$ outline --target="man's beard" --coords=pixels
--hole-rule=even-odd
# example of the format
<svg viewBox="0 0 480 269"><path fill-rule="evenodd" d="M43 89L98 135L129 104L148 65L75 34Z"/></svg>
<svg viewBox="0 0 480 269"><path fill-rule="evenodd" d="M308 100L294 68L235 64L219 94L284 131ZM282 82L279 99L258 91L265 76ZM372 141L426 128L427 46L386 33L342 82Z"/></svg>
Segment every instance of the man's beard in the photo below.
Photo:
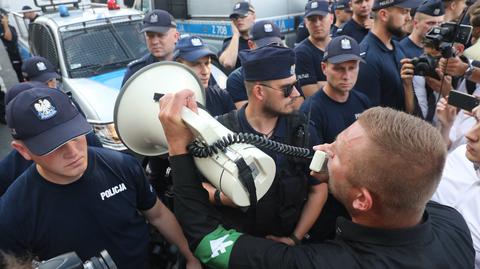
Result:
<svg viewBox="0 0 480 269"><path fill-rule="evenodd" d="M392 22L393 21L389 20L386 25L386 28L388 32L394 36L396 36L401 37L405 35L405 33L402 26L398 27L394 27Z"/></svg>

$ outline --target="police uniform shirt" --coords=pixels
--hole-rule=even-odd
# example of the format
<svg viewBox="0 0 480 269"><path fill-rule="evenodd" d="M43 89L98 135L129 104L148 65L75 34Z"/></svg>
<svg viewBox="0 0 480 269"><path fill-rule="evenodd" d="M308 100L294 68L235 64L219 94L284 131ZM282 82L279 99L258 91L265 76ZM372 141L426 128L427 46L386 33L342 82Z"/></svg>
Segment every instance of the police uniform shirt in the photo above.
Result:
<svg viewBox="0 0 480 269"><path fill-rule="evenodd" d="M44 179L32 164L9 188L0 201L0 249L23 255L27 250L42 260L70 251L75 251L83 261L97 255L105 248L119 268L147 268L149 235L145 217L137 212L152 208L157 200L156 195L144 175L143 169L137 161L129 155L109 150L90 147L88 151L88 166L83 176L75 182L65 185L55 184Z"/></svg>
<svg viewBox="0 0 480 269"><path fill-rule="evenodd" d="M415 57L417 57L423 54L423 48L417 46L408 36L404 38L399 42L399 45L406 57L411 59Z"/></svg>
<svg viewBox="0 0 480 269"><path fill-rule="evenodd" d="M300 268L304 269L341 268L416 268L421 269L444 268L473 268L475 255L469 231L464 219L456 210L450 207L431 202L427 204L421 222L416 226L405 229L380 229L357 224L342 218L338 219L335 239L316 244L310 244L293 247L271 240L254 237L231 230L227 230L220 225L218 215L209 203L207 195L199 182L192 156L187 154L171 157L174 187L176 191L176 214L198 258L207 265L220 269L254 268L263 269L271 268L282 269Z"/></svg>
<svg viewBox="0 0 480 269"><path fill-rule="evenodd" d="M333 37L335 37L337 32L339 29L339 27L338 27L334 24L333 23L330 29L330 35Z"/></svg>
<svg viewBox="0 0 480 269"><path fill-rule="evenodd" d="M355 88L365 94L370 100L373 106L387 106L401 111L405 110L405 101L403 85L400 75L400 60L405 57L400 49L398 49L398 43L392 40L393 50L388 49L378 37L369 32L360 44L361 49L365 54L364 58L367 63L360 63L360 68L357 81Z"/></svg>
<svg viewBox="0 0 480 269"><path fill-rule="evenodd" d="M239 67L229 74L226 84L226 89L231 97L231 98L235 104L236 103L242 101L247 101L248 97L245 86L244 81L243 67Z"/></svg>
<svg viewBox="0 0 480 269"><path fill-rule="evenodd" d="M244 39L244 38L240 36L239 41L238 49L238 53L243 50L249 50L248 41L248 39ZM232 37L229 37L223 41L223 44L219 54L218 54L220 58L221 55L226 49L229 45L231 41ZM237 54L237 60L234 69L235 69L241 66L241 61Z"/></svg>
<svg viewBox="0 0 480 269"><path fill-rule="evenodd" d="M230 96L226 91L222 89L217 85L210 85L206 91L206 108L210 115L215 116L222 115L228 113L236 108Z"/></svg>
<svg viewBox="0 0 480 269"><path fill-rule="evenodd" d="M354 39L360 44L364 38L369 32L369 29L367 29L361 25L359 24L352 18L345 23L335 32L334 37L338 36L345 35L352 37Z"/></svg>
<svg viewBox="0 0 480 269"><path fill-rule="evenodd" d="M306 114L310 114L310 120L314 122L320 142L321 143L333 143L337 135L351 125L363 111L371 107L370 101L368 99L365 95L353 89L350 92L347 101L341 103L332 99L321 89L303 103L300 110Z"/></svg>
<svg viewBox="0 0 480 269"><path fill-rule="evenodd" d="M298 45L294 50L296 54L296 59L295 72L297 76L298 83L300 87L311 84L315 84L319 81L326 81L326 78L321 69L321 62L323 58L324 52L316 47L311 41L307 38Z"/></svg>
<svg viewBox="0 0 480 269"><path fill-rule="evenodd" d="M305 26L303 20L299 25L297 29L296 36L295 46L301 43L303 41L308 37L309 37L309 33L307 28Z"/></svg>
<svg viewBox="0 0 480 269"><path fill-rule="evenodd" d="M139 70L144 67L156 62L158 62L158 59L153 55L149 53L150 54L147 54L141 58L134 61L128 64L127 69L126 71L121 85L123 86L129 78Z"/></svg>

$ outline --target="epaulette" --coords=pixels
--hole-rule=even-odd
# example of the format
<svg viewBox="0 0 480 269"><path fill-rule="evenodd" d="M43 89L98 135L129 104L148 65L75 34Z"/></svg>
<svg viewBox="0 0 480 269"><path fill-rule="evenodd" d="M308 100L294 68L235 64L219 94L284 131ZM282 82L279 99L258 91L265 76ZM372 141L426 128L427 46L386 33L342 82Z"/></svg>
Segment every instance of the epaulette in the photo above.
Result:
<svg viewBox="0 0 480 269"><path fill-rule="evenodd" d="M143 57L142 58L134 60L135 61L130 62L127 66L127 67L131 67L141 63L145 62L145 58L144 60Z"/></svg>

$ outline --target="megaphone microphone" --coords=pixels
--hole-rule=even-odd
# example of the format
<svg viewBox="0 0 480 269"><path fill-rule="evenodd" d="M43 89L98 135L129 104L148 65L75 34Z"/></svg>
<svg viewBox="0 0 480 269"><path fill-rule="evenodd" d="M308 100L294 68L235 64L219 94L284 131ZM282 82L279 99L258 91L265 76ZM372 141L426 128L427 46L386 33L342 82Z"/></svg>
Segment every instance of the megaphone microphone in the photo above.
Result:
<svg viewBox="0 0 480 269"><path fill-rule="evenodd" d="M198 169L208 181L221 191L240 207L253 206L264 196L269 189L275 176L276 168L273 158L258 149L255 145L274 149L283 153L299 157L307 157L313 155L309 150L282 144L250 134L236 134L222 125L200 106L205 106L205 91L200 81L191 69L179 63L173 62L160 62L145 67L135 73L122 88L116 101L114 114L115 128L120 138L127 148L137 153L148 156L158 156L168 152L168 146L162 125L157 117L159 110L158 100L166 93L188 89L192 90L199 105L198 114L186 107L182 108L181 117L197 138L188 148L194 157L194 161ZM316 158L322 161L312 167L323 167L325 158ZM318 150L316 155L321 154Z"/></svg>

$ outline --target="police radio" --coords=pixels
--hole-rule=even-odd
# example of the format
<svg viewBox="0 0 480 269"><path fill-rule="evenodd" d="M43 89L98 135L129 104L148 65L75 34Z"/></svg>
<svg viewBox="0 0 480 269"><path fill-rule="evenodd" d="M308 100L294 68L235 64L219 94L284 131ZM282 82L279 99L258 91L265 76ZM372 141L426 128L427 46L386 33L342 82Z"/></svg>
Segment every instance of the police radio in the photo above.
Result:
<svg viewBox="0 0 480 269"><path fill-rule="evenodd" d="M168 153L168 146L162 125L158 119L159 106L157 101L165 94L171 92L177 92L184 89L192 90L199 105L198 114L186 107L182 109L181 117L197 138L188 147L189 152L194 156L194 161L198 169L208 181L227 196L237 205L243 207L255 205L258 200L263 197L272 184L276 170L275 164L272 158L255 146L259 146L292 156L311 159L314 154L310 149L300 148L283 144L252 134L241 133L237 134L226 128L202 108L205 104L205 90L193 70L179 63L173 62L160 62L145 67L135 73L123 86L116 101L114 113L115 128L120 138L127 148L139 154L147 156L156 156ZM325 167L325 153L317 150L315 161L311 163L311 170L319 171Z"/></svg>

